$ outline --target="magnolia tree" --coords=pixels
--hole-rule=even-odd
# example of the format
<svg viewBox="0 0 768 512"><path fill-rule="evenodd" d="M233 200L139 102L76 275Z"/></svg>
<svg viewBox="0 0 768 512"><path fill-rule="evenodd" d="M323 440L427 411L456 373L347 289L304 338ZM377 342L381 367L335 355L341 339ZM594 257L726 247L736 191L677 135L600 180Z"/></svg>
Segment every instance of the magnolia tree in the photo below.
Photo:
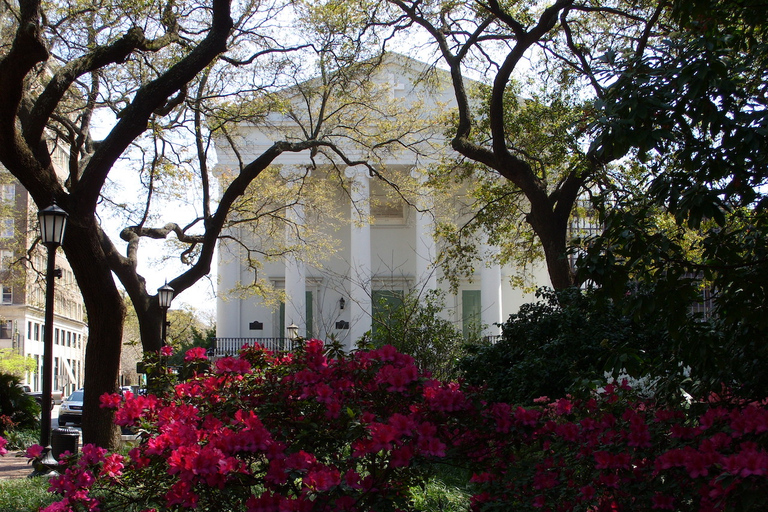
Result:
<svg viewBox="0 0 768 512"><path fill-rule="evenodd" d="M115 410L116 423L139 432L142 441L125 456L86 444L80 455L68 457L66 471L51 480L51 490L63 496L45 512L104 509L145 511L207 509L261 511L390 511L410 509L409 488L423 481L436 463L468 468L472 510L757 510L765 506L768 487L768 409L761 403L703 403L668 409L638 398L625 385L609 385L582 398L540 399L530 407L484 401L479 391L421 376L411 358L388 346L331 359L324 355L322 342L311 340L295 354L276 355L259 348L244 348L240 357L219 359L211 366L201 348L192 349L185 355L187 379L171 386L171 375L158 379L169 386L165 394L144 396L103 395L101 406ZM162 364L169 350L157 355L153 364ZM35 446L28 452L31 457L43 448Z"/></svg>

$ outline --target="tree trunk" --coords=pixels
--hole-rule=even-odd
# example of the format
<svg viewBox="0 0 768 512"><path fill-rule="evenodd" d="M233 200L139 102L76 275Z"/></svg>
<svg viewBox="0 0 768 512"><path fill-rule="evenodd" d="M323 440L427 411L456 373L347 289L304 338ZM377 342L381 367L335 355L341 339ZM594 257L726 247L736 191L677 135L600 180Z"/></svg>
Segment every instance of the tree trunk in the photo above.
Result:
<svg viewBox="0 0 768 512"><path fill-rule="evenodd" d="M142 347L145 352L154 352L159 351L162 346L161 332L162 326L162 312L156 299L154 300L147 299L142 308L134 304L139 324L140 337L142 342Z"/></svg>
<svg viewBox="0 0 768 512"><path fill-rule="evenodd" d="M100 407L100 396L105 393L117 393L125 307L124 302L119 292L98 241L97 228L93 226L84 228L74 219L70 219L64 243L65 253L75 275L83 297L88 314L89 334L85 355L84 404L82 429L84 443L92 443L111 450L119 448L119 431L113 421L113 411Z"/></svg>
<svg viewBox="0 0 768 512"><path fill-rule="evenodd" d="M547 200L545 205L531 202L531 212L526 219L540 240L543 249L552 287L556 290L567 288L575 285L575 277L566 253L566 239L568 235L568 217L562 218L553 211ZM570 212L570 207L566 210Z"/></svg>

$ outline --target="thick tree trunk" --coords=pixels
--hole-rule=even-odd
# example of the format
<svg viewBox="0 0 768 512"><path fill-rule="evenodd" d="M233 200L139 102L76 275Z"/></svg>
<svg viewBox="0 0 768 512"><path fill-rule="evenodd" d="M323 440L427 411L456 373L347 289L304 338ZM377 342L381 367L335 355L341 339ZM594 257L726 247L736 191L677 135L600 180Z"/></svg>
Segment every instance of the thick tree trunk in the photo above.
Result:
<svg viewBox="0 0 768 512"><path fill-rule="evenodd" d="M553 288L558 290L570 287L575 284L575 277L566 252L566 239L568 235L568 217L563 218L551 209L548 200L545 204L537 204L531 203L531 213L527 216L527 220L536 234L540 239L544 253L550 280ZM566 210L570 212L570 207Z"/></svg>
<svg viewBox="0 0 768 512"><path fill-rule="evenodd" d="M67 235L64 242L65 253L75 275L83 297L88 314L89 334L85 355L84 406L82 429L84 443L92 443L111 450L119 448L119 430L114 424L112 410L100 408L100 396L105 393L113 393L117 391L125 307L98 241L95 227L82 227L72 218L67 228Z"/></svg>
<svg viewBox="0 0 768 512"><path fill-rule="evenodd" d="M145 352L154 352L159 351L162 346L161 331L162 333L162 312L158 304L157 300L150 300L148 297L142 307L138 307L134 304L138 319L140 335L142 343L142 347Z"/></svg>

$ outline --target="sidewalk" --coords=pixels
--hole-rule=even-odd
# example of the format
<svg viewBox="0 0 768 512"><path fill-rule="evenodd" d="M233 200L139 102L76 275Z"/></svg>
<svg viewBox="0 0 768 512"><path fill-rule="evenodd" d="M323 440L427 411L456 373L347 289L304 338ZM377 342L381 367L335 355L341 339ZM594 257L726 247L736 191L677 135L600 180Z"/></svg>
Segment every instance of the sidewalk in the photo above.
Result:
<svg viewBox="0 0 768 512"><path fill-rule="evenodd" d="M9 452L4 456L0 456L0 480L4 480L24 478L28 477L33 471L32 465L22 451L14 452Z"/></svg>

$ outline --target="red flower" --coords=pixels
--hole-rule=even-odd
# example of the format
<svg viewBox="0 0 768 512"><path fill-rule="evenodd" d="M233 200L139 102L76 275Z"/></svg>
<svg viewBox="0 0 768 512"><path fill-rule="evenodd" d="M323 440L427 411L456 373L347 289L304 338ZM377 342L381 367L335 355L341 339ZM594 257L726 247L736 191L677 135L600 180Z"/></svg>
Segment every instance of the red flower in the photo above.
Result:
<svg viewBox="0 0 768 512"><path fill-rule="evenodd" d="M310 470L303 481L305 485L311 489L318 491L326 491L340 484L341 479L338 469L325 466L318 466Z"/></svg>
<svg viewBox="0 0 768 512"><path fill-rule="evenodd" d="M188 350L185 354L184 361L187 362L206 360L208 359L206 349L202 347L195 347Z"/></svg>
<svg viewBox="0 0 768 512"><path fill-rule="evenodd" d="M112 394L108 393L105 393L100 396L100 408L106 408L115 409L119 406L122 401L122 396L117 393Z"/></svg>
<svg viewBox="0 0 768 512"><path fill-rule="evenodd" d="M216 361L216 368L217 372L222 373L247 374L252 372L250 364L246 360L232 357L224 357Z"/></svg>

